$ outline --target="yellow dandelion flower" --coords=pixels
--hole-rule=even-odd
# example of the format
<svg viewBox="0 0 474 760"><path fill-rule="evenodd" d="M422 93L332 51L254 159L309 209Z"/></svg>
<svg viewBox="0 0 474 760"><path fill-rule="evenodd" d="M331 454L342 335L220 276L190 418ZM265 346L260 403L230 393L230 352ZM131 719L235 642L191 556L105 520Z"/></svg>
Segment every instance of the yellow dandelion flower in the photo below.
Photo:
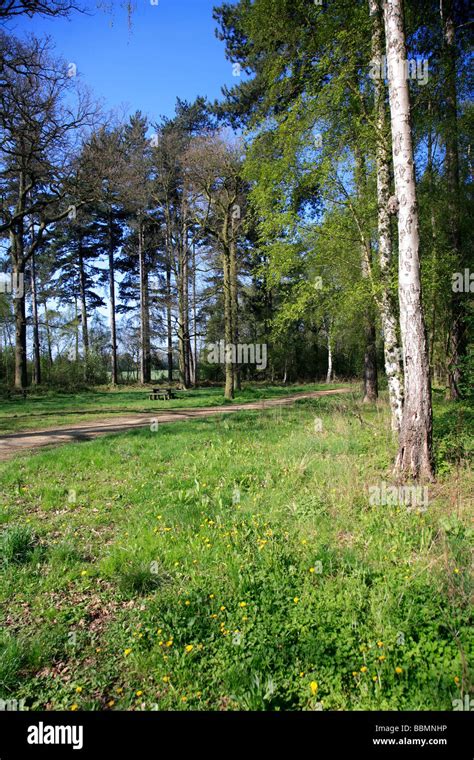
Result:
<svg viewBox="0 0 474 760"><path fill-rule="evenodd" d="M404 670L400 667L398 665L395 669L395 671L397 674L401 674L403 671Z"/></svg>
<svg viewBox="0 0 474 760"><path fill-rule="evenodd" d="M314 573L315 572L315 568L314 567L310 567L309 570L310 573Z"/></svg>
<svg viewBox="0 0 474 760"><path fill-rule="evenodd" d="M117 694L121 694L123 692L123 688L121 687L117 687L116 690Z"/></svg>
<svg viewBox="0 0 474 760"><path fill-rule="evenodd" d="M315 695L318 689L318 685L316 681L312 681L310 684L310 687L312 695Z"/></svg>
<svg viewBox="0 0 474 760"><path fill-rule="evenodd" d="M113 707L115 705L115 701L113 699L111 700L107 703L109 707Z"/></svg>
<svg viewBox="0 0 474 760"><path fill-rule="evenodd" d="M164 676L162 679L164 683L168 683L170 679L169 680L169 676Z"/></svg>
<svg viewBox="0 0 474 760"><path fill-rule="evenodd" d="M77 694L78 693L81 693L83 689L81 686L77 686L75 690Z"/></svg>
<svg viewBox="0 0 474 760"><path fill-rule="evenodd" d="M124 655L127 656L132 652L132 649L130 648L128 648L124 650Z"/></svg>
<svg viewBox="0 0 474 760"><path fill-rule="evenodd" d="M382 662L386 659L384 655L379 656L378 660Z"/></svg>
<svg viewBox="0 0 474 760"><path fill-rule="evenodd" d="M188 644L187 646L186 644L185 651L187 652L191 652L193 650L193 646L192 644Z"/></svg>
<svg viewBox="0 0 474 760"><path fill-rule="evenodd" d="M220 611L225 611L226 609L226 608L223 604L220 608Z"/></svg>
<svg viewBox="0 0 474 760"><path fill-rule="evenodd" d="M299 601L299 597L295 596L293 600L296 605Z"/></svg>
<svg viewBox="0 0 474 760"><path fill-rule="evenodd" d="M457 676L454 677L454 682L458 685L460 681L459 677Z"/></svg>
<svg viewBox="0 0 474 760"><path fill-rule="evenodd" d="M360 669L361 672L365 673L367 671L367 667L366 666L362 666Z"/></svg>
<svg viewBox="0 0 474 760"><path fill-rule="evenodd" d="M138 690L137 692L136 690L136 696L138 697L142 696L143 692L142 690Z"/></svg>
<svg viewBox="0 0 474 760"><path fill-rule="evenodd" d="M378 642L377 640L377 646L379 647L383 647L383 642L379 640Z"/></svg>
<svg viewBox="0 0 474 760"><path fill-rule="evenodd" d="M374 674L373 679L374 682L377 681L377 676L375 675Z"/></svg>
<svg viewBox="0 0 474 760"><path fill-rule="evenodd" d="M75 704L72 704L70 710L72 711L76 711L78 710L78 706L77 703L73 703Z"/></svg>
<svg viewBox="0 0 474 760"><path fill-rule="evenodd" d="M86 576L88 574L87 571L88 570L84 570L82 571L81 572L81 576Z"/></svg>
<svg viewBox="0 0 474 760"><path fill-rule="evenodd" d="M240 601L239 605L242 609L243 608L247 606L247 603L245 602L241 602Z"/></svg>
<svg viewBox="0 0 474 760"><path fill-rule="evenodd" d="M173 643L173 639L171 639L167 641L166 644L167 647L171 647Z"/></svg>

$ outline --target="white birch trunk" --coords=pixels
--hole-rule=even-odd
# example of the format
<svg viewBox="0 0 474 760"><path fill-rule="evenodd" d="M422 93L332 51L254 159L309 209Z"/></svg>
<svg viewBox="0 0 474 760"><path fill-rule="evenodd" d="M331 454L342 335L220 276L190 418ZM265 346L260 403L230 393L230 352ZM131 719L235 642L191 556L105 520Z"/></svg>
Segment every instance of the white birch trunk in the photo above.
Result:
<svg viewBox="0 0 474 760"><path fill-rule="evenodd" d="M384 0L384 15L388 71L395 190L398 209L400 325L403 350L404 376L404 406L395 471L402 477L412 477L416 479L433 479L432 441L432 411L427 342L422 306L419 253L419 229L411 125L410 99L406 71L406 51L402 0Z"/></svg>

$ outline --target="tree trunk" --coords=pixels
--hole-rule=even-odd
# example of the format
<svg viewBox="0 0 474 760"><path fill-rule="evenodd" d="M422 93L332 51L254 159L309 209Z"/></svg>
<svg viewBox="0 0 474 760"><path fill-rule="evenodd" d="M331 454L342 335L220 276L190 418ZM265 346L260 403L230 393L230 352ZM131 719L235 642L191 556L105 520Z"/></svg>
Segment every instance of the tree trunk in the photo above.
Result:
<svg viewBox="0 0 474 760"><path fill-rule="evenodd" d="M404 406L395 471L401 478L433 479L431 391L426 333L422 305L419 254L419 231L411 125L411 115L408 84L406 74L406 51L402 0L384 0L384 15L387 56L395 189L398 206L400 323L403 349L404 377Z"/></svg>
<svg viewBox="0 0 474 760"><path fill-rule="evenodd" d="M448 198L449 229L450 243L455 263L459 268L455 271L463 271L464 266L461 243L460 219L459 168L457 113L456 62L455 26L453 15L453 0L440 0L440 9L443 37L443 57L445 80L446 110L446 154L445 161ZM451 291L451 311L452 315L449 342L448 365L448 397L453 400L461 398L462 364L467 349L466 326L466 317L464 307L464 293Z"/></svg>
<svg viewBox="0 0 474 760"><path fill-rule="evenodd" d="M45 317L45 324L47 340L48 357L50 368L53 363L52 348L51 331L49 321L47 302L46 299L43 302Z"/></svg>
<svg viewBox="0 0 474 760"><path fill-rule="evenodd" d="M24 287L20 287L19 291L14 293L15 339L15 387L19 389L23 389L27 387L27 365L26 342L26 317L25 296ZM12 275L16 284L20 285L24 275L23 236L23 222L20 220L10 232L10 240L12 267Z"/></svg>
<svg viewBox="0 0 474 760"><path fill-rule="evenodd" d="M172 324L172 301L171 278L171 268L170 255L168 250L167 254L166 269L166 304L167 326L167 358L168 380L171 383L173 379L173 347Z"/></svg>
<svg viewBox="0 0 474 760"><path fill-rule="evenodd" d="M144 236L143 223L139 218L138 227L138 245L139 267L140 293L140 380L142 384L149 383L151 379L150 342L149 319L148 278L147 268L145 258Z"/></svg>
<svg viewBox="0 0 474 760"><path fill-rule="evenodd" d="M32 299L33 342L33 384L37 386L41 384L41 365L39 327L38 308L36 277L35 255L33 252L31 260L31 277Z"/></svg>
<svg viewBox="0 0 474 760"><path fill-rule="evenodd" d="M237 350L239 340L238 321L238 285L237 262L235 232L233 228L229 249L229 265L231 309L232 329L232 342ZM241 374L239 366L236 363L233 373L233 381L234 391L241 391Z"/></svg>
<svg viewBox="0 0 474 760"><path fill-rule="evenodd" d="M112 230L112 220L110 211L109 218L108 243L109 280L110 317L111 343L111 385L118 385L117 341L116 334L116 319L115 296L114 254Z"/></svg>
<svg viewBox="0 0 474 760"><path fill-rule="evenodd" d="M326 383L331 383L333 374L333 353L332 348L331 329L331 325L328 319L326 326L327 341L328 361L328 365L326 379Z"/></svg>
<svg viewBox="0 0 474 760"><path fill-rule="evenodd" d="M230 258L228 246L226 244L223 254L223 277L224 299L224 325L225 347L231 349L233 342L232 315L231 285L230 284ZM234 369L232 359L232 355L229 356L226 350L225 355L225 398L230 400L234 398Z"/></svg>
<svg viewBox="0 0 474 760"><path fill-rule="evenodd" d="M79 261L79 286L81 310L81 319L82 339L84 352L85 366L85 376L87 372L87 363L89 351L88 319L87 314L87 305L86 296L85 277L84 262L82 248L82 240L79 243L78 257Z"/></svg>
<svg viewBox="0 0 474 760"><path fill-rule="evenodd" d="M196 289L196 263L195 244L193 240L193 253L192 268L193 272L192 279L192 302L193 324L193 386L197 386L199 381L198 371L199 372L198 364L197 341L197 312Z"/></svg>
<svg viewBox="0 0 474 760"><path fill-rule="evenodd" d="M401 424L403 407L403 378L401 366L401 351L398 338L398 320L391 285L392 242L389 207L390 195L390 168L388 146L387 115L385 101L385 86L381 77L375 80L376 156L378 223L378 246L379 262L382 290L378 304L384 338L384 362L387 379L391 412L391 426L394 431L399 432ZM374 17L372 36L372 60L380 72L383 52L383 22L379 0L369 0L370 14Z"/></svg>
<svg viewBox="0 0 474 760"><path fill-rule="evenodd" d="M375 402L378 397L378 376L377 367L376 334L374 311L371 294L367 294L367 303L364 314L364 331L365 343L363 388L364 392L363 403ZM361 262L362 278L368 282L369 280L372 254L370 242L367 242L361 223L360 229L361 237ZM364 158L357 145L355 149L356 163L356 182L358 195L362 196L366 182Z"/></svg>

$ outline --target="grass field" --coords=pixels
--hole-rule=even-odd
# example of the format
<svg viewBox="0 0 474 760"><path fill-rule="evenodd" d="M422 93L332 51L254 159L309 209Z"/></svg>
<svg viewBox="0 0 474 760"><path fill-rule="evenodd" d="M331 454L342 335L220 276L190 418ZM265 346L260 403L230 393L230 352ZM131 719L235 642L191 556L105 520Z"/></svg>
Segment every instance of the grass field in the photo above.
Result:
<svg viewBox="0 0 474 760"><path fill-rule="evenodd" d="M44 394L31 392L26 399L21 398L0 400L0 432L6 433L42 429L88 421L93 422L99 418L136 412L156 412L168 409L214 406L255 401L261 399L273 398L299 392L343 387L343 384L313 384L304 386L298 385L274 386L248 386L237 392L233 402L225 400L223 389L219 387L203 388L191 391L176 391L176 399L168 401L149 401L149 389L143 388L120 386L116 389L104 388L76 393L61 393L54 391Z"/></svg>
<svg viewBox="0 0 474 760"><path fill-rule="evenodd" d="M473 636L469 618L471 530L468 493L473 481L467 466L469 408L435 401L435 429L438 481L429 488L429 508L371 504L368 489L389 480L393 452L387 406L367 407L344 395L298 402L292 407L183 422L67 446L0 465L2 535L0 540L2 628L0 658L0 698L24 700L28 709L103 710L449 710L470 691Z"/></svg>

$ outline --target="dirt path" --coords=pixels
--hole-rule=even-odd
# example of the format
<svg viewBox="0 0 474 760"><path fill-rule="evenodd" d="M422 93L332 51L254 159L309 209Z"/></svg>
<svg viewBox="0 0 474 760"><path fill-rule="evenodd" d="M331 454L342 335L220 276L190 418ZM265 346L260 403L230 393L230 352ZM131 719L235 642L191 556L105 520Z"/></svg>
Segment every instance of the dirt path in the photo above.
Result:
<svg viewBox="0 0 474 760"><path fill-rule="evenodd" d="M342 388L333 390L298 393L283 397L232 405L208 407L189 409L174 409L161 412L135 413L110 419L104 419L100 421L87 422L50 429L9 434L0 438L0 461L5 461L19 454L26 453L49 446L55 446L67 443L91 440L100 436L125 432L136 428L147 427L153 422L166 423L197 418L250 410L259 410L291 404L297 399L316 398L322 396L348 392L351 388Z"/></svg>

